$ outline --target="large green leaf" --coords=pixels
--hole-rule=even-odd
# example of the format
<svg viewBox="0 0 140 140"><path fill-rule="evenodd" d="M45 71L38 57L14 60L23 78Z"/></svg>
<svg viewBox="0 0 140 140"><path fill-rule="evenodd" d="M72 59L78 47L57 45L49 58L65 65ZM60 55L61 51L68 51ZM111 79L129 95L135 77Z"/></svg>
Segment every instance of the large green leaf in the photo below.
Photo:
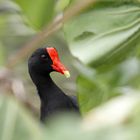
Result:
<svg viewBox="0 0 140 140"><path fill-rule="evenodd" d="M76 17L69 22L64 26L65 35L67 39L69 46L70 49L73 55L79 58L83 63L88 64L95 66L101 66L101 64L104 64L109 63L114 64L115 61L119 61L126 57L131 51L135 49L137 44L140 43L140 39L139 41L140 35L140 5L132 2L117 2L111 2L103 1L105 2L100 2L93 8L87 11ZM103 5L108 4L110 5L105 6Z"/></svg>
<svg viewBox="0 0 140 140"><path fill-rule="evenodd" d="M54 8L55 0L35 0L37 1L31 0L26 1L20 0L15 0L16 3L19 4L19 5L22 9L24 14L27 18L32 26L38 29L42 28L43 27L51 20L53 15L54 15Z"/></svg>

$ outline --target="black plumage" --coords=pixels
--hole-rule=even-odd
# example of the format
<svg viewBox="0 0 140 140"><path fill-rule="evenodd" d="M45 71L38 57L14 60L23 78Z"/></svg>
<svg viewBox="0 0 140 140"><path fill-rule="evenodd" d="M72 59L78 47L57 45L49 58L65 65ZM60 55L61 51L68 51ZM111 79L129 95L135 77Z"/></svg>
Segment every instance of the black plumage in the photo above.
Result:
<svg viewBox="0 0 140 140"><path fill-rule="evenodd" d="M30 76L36 87L41 101L41 110L40 108L41 114L40 119L43 121L49 116L56 113L64 111L71 111L78 112L79 114L79 109L77 103L77 101L73 98L69 96L68 96L56 85L52 79L51 80L50 73L53 71L57 71L51 66L53 65L53 61L49 53L48 53L46 48L39 48L32 54L28 61L28 67Z"/></svg>

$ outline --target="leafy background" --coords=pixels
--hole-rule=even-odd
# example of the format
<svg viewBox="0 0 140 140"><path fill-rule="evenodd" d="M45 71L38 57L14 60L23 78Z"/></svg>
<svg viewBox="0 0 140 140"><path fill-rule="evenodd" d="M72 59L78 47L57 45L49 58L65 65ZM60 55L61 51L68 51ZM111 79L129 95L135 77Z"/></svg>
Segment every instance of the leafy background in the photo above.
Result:
<svg viewBox="0 0 140 140"><path fill-rule="evenodd" d="M25 140L52 139L76 139L91 140L95 139L102 140L110 140L114 139L119 140L135 140L140 139L139 128L140 121L139 117L140 113L140 65L140 4L140 0L88 0L84 1L74 0L30 0L26 1L18 0L0 0L0 140L14 140L21 139ZM28 58L34 49L47 45L55 46L58 50L63 63L68 67L71 73L71 79L66 79L57 73L53 73L52 76L56 83L69 95L77 95L82 116L82 119L72 114L62 114L51 119L48 123L44 125L39 123L39 98L35 93L35 89L29 77L27 67L27 62Z"/></svg>

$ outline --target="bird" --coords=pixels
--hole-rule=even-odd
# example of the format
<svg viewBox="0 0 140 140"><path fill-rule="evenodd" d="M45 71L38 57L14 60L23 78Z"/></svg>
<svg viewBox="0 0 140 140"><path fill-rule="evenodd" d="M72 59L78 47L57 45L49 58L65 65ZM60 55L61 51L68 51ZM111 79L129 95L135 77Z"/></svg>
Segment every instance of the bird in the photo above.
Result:
<svg viewBox="0 0 140 140"><path fill-rule="evenodd" d="M44 48L39 48L35 50L29 58L28 61L28 71L31 78L36 87L38 95L39 95L40 99L40 120L43 122L47 120L51 115L54 115L61 112L75 112L78 114L80 114L79 107L78 105L76 96L69 96L64 93L56 84L52 79L50 73L53 72L58 72L64 75L68 78L70 77L70 74L66 67L62 64L58 55L56 48L52 47L42 47Z"/></svg>

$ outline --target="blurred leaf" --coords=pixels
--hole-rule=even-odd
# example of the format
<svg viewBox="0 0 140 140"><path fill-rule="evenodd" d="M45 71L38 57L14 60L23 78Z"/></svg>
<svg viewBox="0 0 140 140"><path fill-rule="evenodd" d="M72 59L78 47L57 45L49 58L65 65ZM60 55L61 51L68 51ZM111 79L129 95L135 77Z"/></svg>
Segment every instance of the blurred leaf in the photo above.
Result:
<svg viewBox="0 0 140 140"><path fill-rule="evenodd" d="M114 97L118 96L119 95L130 94L134 93L131 91L135 91L135 93L139 93L140 87L138 83L140 83L140 64L137 58L135 56L134 58L128 59L125 61L117 65L116 65L112 68L111 68L107 71L103 72L99 72L94 69L88 68L86 66L82 65L79 65L77 62L75 65L79 71L80 72L80 76L78 77L77 84L77 89L79 101L80 108L82 113L85 113L107 101Z"/></svg>
<svg viewBox="0 0 140 140"><path fill-rule="evenodd" d="M80 74L78 78L77 79L77 89L80 109L83 114L87 113L87 112L114 97L120 95L120 92L117 90L118 84L120 80L120 72L117 70L112 71L111 69L108 73L99 73L95 70L87 67L81 64L77 63L75 63L76 68L79 70Z"/></svg>
<svg viewBox="0 0 140 140"><path fill-rule="evenodd" d="M0 66L4 64L5 60L5 50L4 46L0 43Z"/></svg>
<svg viewBox="0 0 140 140"><path fill-rule="evenodd" d="M103 64L116 64L114 63L122 60L135 49L137 44L140 42L139 37L140 39L140 7L137 3L137 5L132 2L126 2L128 3L122 2L123 3L118 2L114 2L115 3L113 6L113 0L112 2L105 1L105 2L99 2L94 8L89 10L85 12L73 19L64 26L64 29L67 40L69 44L70 49L73 55L79 58L83 63L92 65L93 66L100 66ZM110 5L104 6L105 3L109 4L111 3L112 5Z"/></svg>
<svg viewBox="0 0 140 140"><path fill-rule="evenodd" d="M85 117L83 123L85 129L95 129L107 126L113 126L119 124L121 124L125 122L130 123L128 120L133 116L134 118L134 113L131 112L135 112L136 114L135 110L139 104L140 99L140 95L139 95L133 91L131 94L132 95L126 95L119 97L116 98L109 101L101 106L90 111ZM137 114L139 112L140 110L137 110Z"/></svg>
<svg viewBox="0 0 140 140"><path fill-rule="evenodd" d="M20 9L19 8L16 4L11 1L3 1L2 3L1 1L0 8L0 32L1 30L0 34L1 38L2 41L6 39L6 40L10 40L12 38L9 38L17 35L20 36L22 35L23 36L28 35L32 35L35 31L27 26L22 17L19 13Z"/></svg>
<svg viewBox="0 0 140 140"><path fill-rule="evenodd" d="M1 96L0 99L0 134L0 139L3 140L26 140L38 140L42 138L42 134L41 129L32 117L30 117L29 113L24 110L19 103L18 103L14 100L8 97Z"/></svg>
<svg viewBox="0 0 140 140"><path fill-rule="evenodd" d="M89 111L93 108L100 105L105 102L112 98L112 97L120 95L118 91L114 89L113 90L113 85L110 85L108 84L112 82L110 82L108 83L104 81L108 79L105 79L97 76L93 77L90 77L95 79L93 80L87 79L85 76L80 75L78 78L77 83L78 96L80 109L83 114Z"/></svg>
<svg viewBox="0 0 140 140"><path fill-rule="evenodd" d="M69 4L71 0L58 0L57 3L56 7L56 11L60 12L64 10Z"/></svg>
<svg viewBox="0 0 140 140"><path fill-rule="evenodd" d="M44 27L45 25L49 23L52 18L54 14L54 10L55 0L35 0L37 1L31 0L25 1L19 0L15 0L16 3L19 4L19 5L22 9L25 15L29 21L31 25L35 28L39 29Z"/></svg>

